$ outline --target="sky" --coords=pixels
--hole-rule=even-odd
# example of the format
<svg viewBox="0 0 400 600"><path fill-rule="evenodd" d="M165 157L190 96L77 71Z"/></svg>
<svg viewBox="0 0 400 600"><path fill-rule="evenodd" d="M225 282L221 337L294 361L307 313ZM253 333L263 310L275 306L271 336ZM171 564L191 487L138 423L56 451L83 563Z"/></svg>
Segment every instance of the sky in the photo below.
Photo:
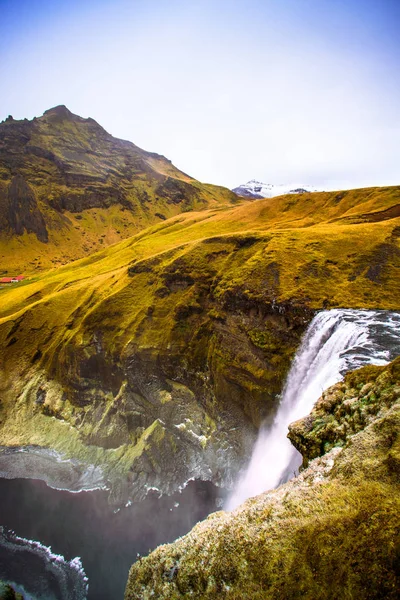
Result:
<svg viewBox="0 0 400 600"><path fill-rule="evenodd" d="M94 118L112 135L128 140L145 149L165 155L180 169L201 181L224 185L231 188L252 179L275 184L308 184L324 189L400 184L400 0L68 0L0 0L0 118L32 118L61 103L77 115Z"/></svg>

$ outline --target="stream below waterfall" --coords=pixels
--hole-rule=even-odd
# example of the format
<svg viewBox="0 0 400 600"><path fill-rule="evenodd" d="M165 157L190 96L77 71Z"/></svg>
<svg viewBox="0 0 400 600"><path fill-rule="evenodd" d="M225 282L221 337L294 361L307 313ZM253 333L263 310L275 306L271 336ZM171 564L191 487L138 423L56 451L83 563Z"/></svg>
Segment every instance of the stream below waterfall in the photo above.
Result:
<svg viewBox="0 0 400 600"><path fill-rule="evenodd" d="M26 479L0 479L0 547L0 579L17 584L27 600L122 600L130 566L137 560L138 554L144 555L160 544L169 542L186 533L199 521L221 506L220 491L209 482L191 481L181 493L161 497L155 492L150 492L143 502L129 503L117 510L108 503L108 492L101 490L73 493L50 488L43 481Z"/></svg>
<svg viewBox="0 0 400 600"><path fill-rule="evenodd" d="M287 437L289 424L307 415L324 390L339 381L346 372L368 364L384 365L400 354L400 313L387 311L334 309L319 312L310 323L294 359L283 390L278 411L271 426L261 428L249 463L232 494L228 498L225 509L232 510L249 498L276 487L296 474L302 462L301 455L293 447Z"/></svg>

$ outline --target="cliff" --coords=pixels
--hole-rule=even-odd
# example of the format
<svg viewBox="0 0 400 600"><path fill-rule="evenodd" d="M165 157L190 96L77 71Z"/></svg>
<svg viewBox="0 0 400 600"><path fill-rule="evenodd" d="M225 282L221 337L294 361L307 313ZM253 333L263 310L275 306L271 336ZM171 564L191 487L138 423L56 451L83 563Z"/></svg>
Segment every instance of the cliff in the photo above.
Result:
<svg viewBox="0 0 400 600"><path fill-rule="evenodd" d="M400 357L386 367L366 367L347 375L344 381L325 392L311 415L292 426L290 436L304 453L305 460L313 458L308 467L295 479L276 489L249 500L232 513L217 512L196 526L189 534L169 545L162 546L132 566L124 600L144 600L156 597L161 600L185 598L204 599L230 598L240 600L308 598L314 600L329 600L333 598L396 599L400 588L400 540L399 536L400 482Z"/></svg>

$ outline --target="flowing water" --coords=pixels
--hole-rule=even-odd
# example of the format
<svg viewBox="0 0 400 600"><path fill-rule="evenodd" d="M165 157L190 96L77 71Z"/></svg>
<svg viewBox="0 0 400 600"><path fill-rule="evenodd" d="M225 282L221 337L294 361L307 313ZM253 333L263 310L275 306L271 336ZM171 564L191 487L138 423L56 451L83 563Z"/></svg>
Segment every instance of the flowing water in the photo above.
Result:
<svg viewBox="0 0 400 600"><path fill-rule="evenodd" d="M280 485L294 475L302 461L301 456L293 447L287 438L288 424L307 415L324 390L340 380L346 372L370 363L380 365L385 364L400 354L400 313L384 311L350 310L335 309L318 313L309 326L294 360L285 385L277 414L271 427L261 429L249 464L245 472L240 478L236 488L228 500L225 509L232 510L249 498Z"/></svg>

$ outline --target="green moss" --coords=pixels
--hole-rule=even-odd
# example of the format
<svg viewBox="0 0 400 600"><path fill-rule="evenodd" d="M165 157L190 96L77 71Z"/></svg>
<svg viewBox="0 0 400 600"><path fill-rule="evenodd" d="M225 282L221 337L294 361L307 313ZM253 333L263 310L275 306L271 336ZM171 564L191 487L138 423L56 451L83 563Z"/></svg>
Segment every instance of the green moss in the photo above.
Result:
<svg viewBox="0 0 400 600"><path fill-rule="evenodd" d="M335 446L343 446L353 436L374 420L377 414L383 415L395 402L400 400L400 389L398 385L400 368L400 357L386 366L377 366L369 365L346 375L344 382L336 385L324 392L323 396L315 405L309 416L291 425L289 436L292 442L303 455L305 465L310 460L327 452Z"/></svg>

